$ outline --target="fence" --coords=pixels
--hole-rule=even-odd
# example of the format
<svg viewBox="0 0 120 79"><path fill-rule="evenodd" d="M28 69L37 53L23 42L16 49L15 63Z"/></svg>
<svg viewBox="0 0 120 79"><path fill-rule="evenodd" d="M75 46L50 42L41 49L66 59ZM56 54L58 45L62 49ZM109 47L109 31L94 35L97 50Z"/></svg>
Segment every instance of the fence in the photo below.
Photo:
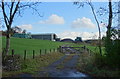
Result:
<svg viewBox="0 0 120 79"><path fill-rule="evenodd" d="M94 54L92 52L94 51L92 51L85 46L81 47L60 47L62 46L59 47L55 49L48 49L50 50L46 49L40 49L39 52L37 52L34 50L30 51L33 53L31 53L32 55L32 59L36 59L34 58L39 55L39 56L44 55L48 53L55 52L59 52L63 53L63 49L66 48L70 48L75 49L81 52L86 52L86 51L90 54L88 55ZM25 60L29 57L27 57L28 55L28 51L26 50L24 50L22 54L22 52L20 53L24 56L21 57ZM11 55L14 56L16 51L13 49L11 51ZM5 49L4 47L2 53L4 54ZM44 52L44 53L43 54L43 52ZM38 55L38 53L39 53L39 54Z"/></svg>
<svg viewBox="0 0 120 79"><path fill-rule="evenodd" d="M91 55L93 51L86 47L87 46L79 47L61 47L60 45L59 49L60 47L59 51L63 53L65 52L63 52L65 48L66 49L68 48L73 49L77 49L75 50L82 52L80 53L84 52L88 52L89 54L90 55Z"/></svg>
<svg viewBox="0 0 120 79"><path fill-rule="evenodd" d="M38 56L38 55L41 56L41 55L45 55L45 54L52 53L52 52L59 52L59 48L56 48L56 49L54 48L54 49L40 49L39 52L37 52L34 50L31 51L32 53L30 53L27 50L23 50L23 52L21 52L22 57L23 59L26 60L28 55L29 56L29 54L32 54L32 59L35 59L36 56ZM15 52L16 52L13 48L10 52L11 52L10 55L12 55L13 56L17 54ZM5 51L5 48L4 47L2 52L3 55ZM28 54L29 53L29 54Z"/></svg>

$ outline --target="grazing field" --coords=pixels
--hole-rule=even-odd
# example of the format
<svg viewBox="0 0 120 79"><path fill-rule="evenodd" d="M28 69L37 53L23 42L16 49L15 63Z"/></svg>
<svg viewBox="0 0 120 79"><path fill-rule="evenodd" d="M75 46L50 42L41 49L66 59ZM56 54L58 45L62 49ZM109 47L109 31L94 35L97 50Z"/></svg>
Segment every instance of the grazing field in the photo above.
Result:
<svg viewBox="0 0 120 79"><path fill-rule="evenodd" d="M94 53L99 53L99 47L98 46L94 46L87 44L73 44L74 47L80 47L87 46L85 47L89 49ZM102 53L104 56L105 52L105 47L102 47Z"/></svg>
<svg viewBox="0 0 120 79"><path fill-rule="evenodd" d="M35 50L35 55L40 55L40 48L42 50L42 54L46 53L45 52L45 48L46 49L48 53L49 52L51 48L53 52L53 49L57 49L60 45L67 44L69 43L60 42L56 42L54 41L44 40L32 39L18 38L11 37L11 44L9 45L11 45L10 49L10 53L11 55L11 50L14 49L15 53L16 54L20 54L23 58L24 52L25 49L27 52L27 57L33 56L32 55L33 50ZM2 48L5 48L6 38L4 37L2 37Z"/></svg>
<svg viewBox="0 0 120 79"><path fill-rule="evenodd" d="M98 47L85 44L74 44L72 43L58 42L46 40L31 39L20 38L17 38L11 37L11 42L10 53L11 55L11 50L14 49L15 54L20 54L23 58L24 52L25 49L27 52L27 58L31 57L32 55L33 50L35 50L35 55L40 55L40 48L41 50L41 54L44 54L45 53L45 49L48 51L46 52L50 52L50 48L52 52L55 48L55 52L59 46L62 45L67 44L71 44L71 46L77 47L81 47L85 45L85 46L91 50L96 53L100 52L99 51ZM5 37L2 37L2 48L6 48L5 47L6 40ZM102 47L102 51L104 55L105 52L104 47Z"/></svg>

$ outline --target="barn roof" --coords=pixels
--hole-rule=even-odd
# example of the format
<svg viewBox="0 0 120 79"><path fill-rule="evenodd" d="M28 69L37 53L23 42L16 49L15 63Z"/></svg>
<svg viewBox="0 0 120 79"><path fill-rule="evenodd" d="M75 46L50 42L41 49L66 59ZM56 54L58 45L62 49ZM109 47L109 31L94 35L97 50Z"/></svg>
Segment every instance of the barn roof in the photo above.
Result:
<svg viewBox="0 0 120 79"><path fill-rule="evenodd" d="M44 33L42 34L30 34L33 35L51 35L55 34L56 35L55 33Z"/></svg>

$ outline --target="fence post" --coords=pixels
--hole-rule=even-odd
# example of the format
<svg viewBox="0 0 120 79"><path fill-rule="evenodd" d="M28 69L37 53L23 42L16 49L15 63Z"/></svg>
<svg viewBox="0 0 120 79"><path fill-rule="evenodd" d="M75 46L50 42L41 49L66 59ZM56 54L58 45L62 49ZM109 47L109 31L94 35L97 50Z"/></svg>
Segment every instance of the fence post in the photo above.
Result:
<svg viewBox="0 0 120 79"><path fill-rule="evenodd" d="M12 49L12 58L14 55L14 49Z"/></svg>
<svg viewBox="0 0 120 79"><path fill-rule="evenodd" d="M45 55L47 51L45 48Z"/></svg>
<svg viewBox="0 0 120 79"><path fill-rule="evenodd" d="M24 50L24 60L26 60L26 50Z"/></svg>
<svg viewBox="0 0 120 79"><path fill-rule="evenodd" d="M91 56L92 52L90 49L90 54Z"/></svg>
<svg viewBox="0 0 120 79"><path fill-rule="evenodd" d="M41 54L41 48L40 50L40 56Z"/></svg>
<svg viewBox="0 0 120 79"><path fill-rule="evenodd" d="M51 54L51 50L50 48L50 52Z"/></svg>
<svg viewBox="0 0 120 79"><path fill-rule="evenodd" d="M91 53L89 48L89 53L91 57Z"/></svg>
<svg viewBox="0 0 120 79"><path fill-rule="evenodd" d="M55 52L55 48L54 47L53 52Z"/></svg>
<svg viewBox="0 0 120 79"><path fill-rule="evenodd" d="M84 53L86 48L84 45Z"/></svg>
<svg viewBox="0 0 120 79"><path fill-rule="evenodd" d="M59 46L57 49L57 52L59 52Z"/></svg>
<svg viewBox="0 0 120 79"><path fill-rule="evenodd" d="M33 60L35 56L35 50L33 50Z"/></svg>

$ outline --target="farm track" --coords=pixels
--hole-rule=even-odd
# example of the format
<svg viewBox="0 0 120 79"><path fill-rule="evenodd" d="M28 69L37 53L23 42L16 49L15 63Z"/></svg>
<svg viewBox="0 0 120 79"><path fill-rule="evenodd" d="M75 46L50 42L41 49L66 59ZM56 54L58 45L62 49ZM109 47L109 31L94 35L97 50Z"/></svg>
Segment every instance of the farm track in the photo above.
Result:
<svg viewBox="0 0 120 79"><path fill-rule="evenodd" d="M77 60L79 56L77 55L71 55L73 56L69 55L66 55L64 56L59 60L53 63L49 66L48 67L43 69L43 71L39 71L37 75L35 76L38 77L86 77L88 76L84 74L79 72L75 69L76 63L77 65Z"/></svg>
<svg viewBox="0 0 120 79"><path fill-rule="evenodd" d="M75 69L76 67L76 65L78 61L79 56L77 51L76 54L67 54L65 55L55 62L51 64L47 67L43 67L41 71L37 71L37 74L33 75L27 74L21 74L16 77L89 77L89 76L80 72ZM70 49L73 50L75 49Z"/></svg>

